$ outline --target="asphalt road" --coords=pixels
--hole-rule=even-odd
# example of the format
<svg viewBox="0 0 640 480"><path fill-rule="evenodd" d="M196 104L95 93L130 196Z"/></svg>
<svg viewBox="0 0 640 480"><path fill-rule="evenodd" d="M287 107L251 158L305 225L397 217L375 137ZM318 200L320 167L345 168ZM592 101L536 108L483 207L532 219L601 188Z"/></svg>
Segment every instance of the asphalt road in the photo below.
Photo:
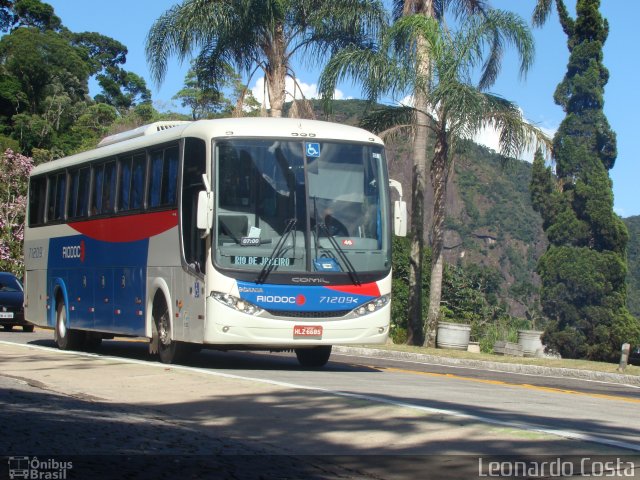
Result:
<svg viewBox="0 0 640 480"><path fill-rule="evenodd" d="M1 410L3 427L18 418L31 419L13 427L24 435L14 437L21 453L80 454L93 455L162 452L166 455L194 455L198 462L205 451L213 454L225 472L230 472L228 455L250 454L252 460L238 462L249 469L246 476L235 470L229 478L253 478L256 472L265 471L264 478L397 478L399 461L407 478L416 478L415 466L437 459L438 468L462 462L476 474L479 455L554 456L616 455L627 460L640 452L640 391L638 387L563 378L515 374L349 355L335 355L323 370L306 370L298 366L294 354L202 351L182 366L165 366L148 359L144 342L106 340L97 354L69 355L54 349L50 331L0 333L0 391L7 406ZM110 434L98 442L91 427L84 426L74 442L51 449L51 442L43 441L36 449L30 430L50 430L46 412L51 409L80 411L86 422L99 411ZM15 448L0 437L0 454L16 455ZM170 443L152 431L172 431ZM343 459L328 470L327 456ZM22 405L31 410L29 416L20 415ZM394 464L394 476L387 476L389 463ZM36 348L14 347L14 342ZM41 404L54 405L36 412ZM93 441L81 441L88 434ZM417 464L405 461L417 457Z"/></svg>

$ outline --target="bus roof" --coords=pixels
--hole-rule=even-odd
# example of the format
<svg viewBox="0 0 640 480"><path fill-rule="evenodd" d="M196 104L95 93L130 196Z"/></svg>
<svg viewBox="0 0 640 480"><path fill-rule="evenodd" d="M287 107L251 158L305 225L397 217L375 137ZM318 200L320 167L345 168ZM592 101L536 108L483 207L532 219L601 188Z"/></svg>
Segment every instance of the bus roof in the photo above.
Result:
<svg viewBox="0 0 640 480"><path fill-rule="evenodd" d="M93 160L149 147L185 137L195 137L204 139L244 137L263 138L281 138L356 141L357 142L383 144L381 139L368 131L355 127L330 122L304 119L251 117L247 118L233 118L192 121L158 122L105 138L97 148L36 166L30 174L35 175L88 162Z"/></svg>

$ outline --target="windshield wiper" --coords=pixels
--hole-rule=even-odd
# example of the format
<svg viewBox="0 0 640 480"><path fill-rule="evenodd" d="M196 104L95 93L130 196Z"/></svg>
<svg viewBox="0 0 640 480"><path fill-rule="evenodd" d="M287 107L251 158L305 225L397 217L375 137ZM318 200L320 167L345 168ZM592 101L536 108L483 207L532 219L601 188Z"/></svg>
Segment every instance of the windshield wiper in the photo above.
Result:
<svg viewBox="0 0 640 480"><path fill-rule="evenodd" d="M346 267L350 277L352 281L355 285L361 285L361 281L356 270L335 238L331 233L329 229L325 223L320 223L319 225L325 232L331 244Z"/></svg>
<svg viewBox="0 0 640 480"><path fill-rule="evenodd" d="M255 283L264 283L271 272L275 267L274 259L279 257L288 249L286 245L287 241L297 222L297 218L291 218L288 222L282 235L269 256L267 261L264 265ZM295 244L295 236L294 238L294 246Z"/></svg>

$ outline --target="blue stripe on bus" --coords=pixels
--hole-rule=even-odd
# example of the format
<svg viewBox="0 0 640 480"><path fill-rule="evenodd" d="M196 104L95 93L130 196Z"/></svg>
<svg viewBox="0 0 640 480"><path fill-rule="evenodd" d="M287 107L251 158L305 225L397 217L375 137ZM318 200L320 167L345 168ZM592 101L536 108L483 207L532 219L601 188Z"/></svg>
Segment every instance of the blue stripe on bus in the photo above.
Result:
<svg viewBox="0 0 640 480"><path fill-rule="evenodd" d="M366 303L380 295L375 284L360 287L346 288L340 290L330 287L311 285L298 286L294 285L269 285L238 281L239 294L241 298L267 310L275 310L309 312L316 311L333 311L350 310Z"/></svg>
<svg viewBox="0 0 640 480"><path fill-rule="evenodd" d="M130 242L115 243L96 240L83 235L49 239L48 274L48 293L51 304L51 322L55 322L55 308L53 304L56 285L66 290L69 327L135 335L145 335L144 314L146 291L146 274L149 239Z"/></svg>

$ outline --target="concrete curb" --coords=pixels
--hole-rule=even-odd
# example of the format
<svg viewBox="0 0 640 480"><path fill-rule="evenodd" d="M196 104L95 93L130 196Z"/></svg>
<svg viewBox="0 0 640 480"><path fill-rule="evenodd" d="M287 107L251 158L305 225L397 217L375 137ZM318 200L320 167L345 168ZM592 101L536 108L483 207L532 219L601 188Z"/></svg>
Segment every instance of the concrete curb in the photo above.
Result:
<svg viewBox="0 0 640 480"><path fill-rule="evenodd" d="M479 360L442 357L434 355L359 347L350 347L334 345L333 352L339 354L349 354L367 357L382 358L448 366L474 368L484 370L491 370L504 372L555 377L562 377L578 379L636 386L640 387L640 376L609 373L587 370L549 367L534 365L494 362Z"/></svg>

